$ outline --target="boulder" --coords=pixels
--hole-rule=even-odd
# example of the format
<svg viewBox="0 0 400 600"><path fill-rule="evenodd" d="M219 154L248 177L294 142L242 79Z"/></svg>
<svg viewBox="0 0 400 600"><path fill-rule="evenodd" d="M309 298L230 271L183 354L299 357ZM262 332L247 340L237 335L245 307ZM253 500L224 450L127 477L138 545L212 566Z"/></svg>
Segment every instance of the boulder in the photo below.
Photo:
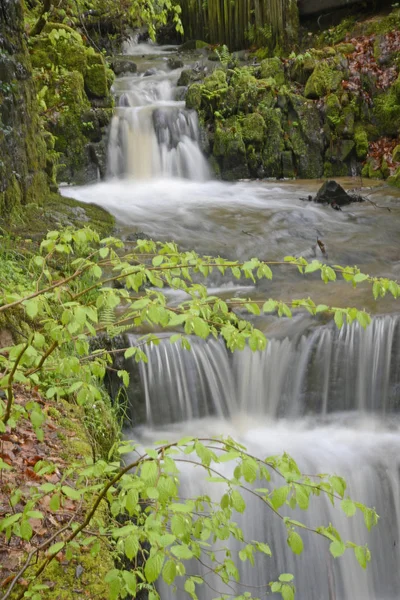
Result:
<svg viewBox="0 0 400 600"><path fill-rule="evenodd" d="M112 62L111 67L114 72L117 76L127 73L137 73L137 64L128 58L122 57L116 57Z"/></svg>
<svg viewBox="0 0 400 600"><path fill-rule="evenodd" d="M167 62L167 65L169 69L174 70L181 68L183 68L184 64L182 60L176 57L170 57Z"/></svg>
<svg viewBox="0 0 400 600"><path fill-rule="evenodd" d="M343 206L351 203L353 199L336 181L332 180L328 180L322 185L317 194L314 200L316 203L327 204L333 204L339 206Z"/></svg>

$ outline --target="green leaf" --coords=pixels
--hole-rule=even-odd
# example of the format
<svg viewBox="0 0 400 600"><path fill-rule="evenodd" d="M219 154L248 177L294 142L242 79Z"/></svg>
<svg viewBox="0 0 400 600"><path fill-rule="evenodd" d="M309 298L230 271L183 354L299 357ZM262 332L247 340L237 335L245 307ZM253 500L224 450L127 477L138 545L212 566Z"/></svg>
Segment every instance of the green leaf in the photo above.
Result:
<svg viewBox="0 0 400 600"><path fill-rule="evenodd" d="M187 545L183 544L184 545L176 545L171 547L171 553L175 556L180 559L187 560L193 558L193 553L192 551Z"/></svg>
<svg viewBox="0 0 400 600"><path fill-rule="evenodd" d="M278 579L279 579L280 582L289 582L293 581L294 577L292 574L284 573L285 574L281 574Z"/></svg>
<svg viewBox="0 0 400 600"><path fill-rule="evenodd" d="M136 595L137 583L135 574L133 572L124 570L123 573L123 579L125 583L126 587L126 588L130 594L133 594L134 598Z"/></svg>
<svg viewBox="0 0 400 600"><path fill-rule="evenodd" d="M0 531L4 530L8 527L12 525L22 518L22 513L17 513L15 514L5 518L0 521Z"/></svg>
<svg viewBox="0 0 400 600"><path fill-rule="evenodd" d="M329 306L328 306L324 304L321 304L316 307L316 313L324 312L328 310L329 310Z"/></svg>
<svg viewBox="0 0 400 600"><path fill-rule="evenodd" d="M341 498L343 498L347 485L345 480L341 477L335 476L331 476L329 479L330 484L331 484L333 489L339 494Z"/></svg>
<svg viewBox="0 0 400 600"><path fill-rule="evenodd" d="M284 584L280 590L282 597L283 600L294 600L295 596L294 588L290 585Z"/></svg>
<svg viewBox="0 0 400 600"><path fill-rule="evenodd" d="M256 480L258 471L258 465L256 461L251 458L247 458L243 460L242 465L242 473L244 477L244 478L247 482L252 483Z"/></svg>
<svg viewBox="0 0 400 600"><path fill-rule="evenodd" d="M288 486L284 486L280 488L276 488L272 493L269 499L272 505L276 510L278 509L285 504L289 492L289 488Z"/></svg>
<svg viewBox="0 0 400 600"><path fill-rule="evenodd" d="M329 547L330 552L334 558L340 557L345 551L346 547L344 543L338 540L332 542Z"/></svg>
<svg viewBox="0 0 400 600"><path fill-rule="evenodd" d="M369 278L368 275L366 275L362 273L359 273L354 276L353 281L356 283L360 283L368 279Z"/></svg>
<svg viewBox="0 0 400 600"><path fill-rule="evenodd" d="M354 502L349 498L347 498L341 501L341 507L346 516L351 517L355 515L356 511L356 506Z"/></svg>
<svg viewBox="0 0 400 600"><path fill-rule="evenodd" d="M60 506L60 494L54 494L51 498L49 504L50 511L51 510L55 512L59 510Z"/></svg>
<svg viewBox="0 0 400 600"><path fill-rule="evenodd" d="M61 490L64 494L64 495L73 500L80 500L81 496L83 490L76 490L68 486L62 486Z"/></svg>
<svg viewBox="0 0 400 600"><path fill-rule="evenodd" d="M363 569L366 569L367 564L370 560L370 553L367 547L357 546L354 549L354 553L358 562Z"/></svg>
<svg viewBox="0 0 400 600"><path fill-rule="evenodd" d="M193 505L191 502L190 504L172 503L168 507L171 512L180 513L190 513L193 509Z"/></svg>
<svg viewBox="0 0 400 600"><path fill-rule="evenodd" d="M187 579L185 582L184 587L185 591L191 595L193 595L195 591L195 584L193 580L191 579Z"/></svg>
<svg viewBox="0 0 400 600"><path fill-rule="evenodd" d="M233 490L231 496L231 504L234 509L239 513L243 513L246 507L246 504L241 494L236 490Z"/></svg>
<svg viewBox="0 0 400 600"><path fill-rule="evenodd" d="M51 555L55 555L63 549L65 545L65 542L59 542L57 543L52 545L48 550L48 554Z"/></svg>
<svg viewBox="0 0 400 600"><path fill-rule="evenodd" d="M27 541L31 539L33 532L31 525L30 525L29 521L25 520L21 522L20 527L20 534L21 538Z"/></svg>
<svg viewBox="0 0 400 600"><path fill-rule="evenodd" d="M303 542L301 537L297 532L293 531L291 531L287 539L287 542L294 554L299 555L302 553L304 546L303 547Z"/></svg>
<svg viewBox="0 0 400 600"><path fill-rule="evenodd" d="M176 566L175 562L172 560L168 560L165 564L163 569L162 572L162 576L165 582L169 585L171 585L174 581L177 573Z"/></svg>
<svg viewBox="0 0 400 600"><path fill-rule="evenodd" d="M162 552L158 552L147 559L144 570L147 582L152 583L157 580L161 572L164 562L165 557Z"/></svg>
<svg viewBox="0 0 400 600"><path fill-rule="evenodd" d="M137 554L139 550L139 542L136 536L132 535L130 535L125 539L124 544L124 550L125 554L129 560L132 560Z"/></svg>
<svg viewBox="0 0 400 600"><path fill-rule="evenodd" d="M342 311L338 310L336 310L334 316L334 320L336 325L339 329L342 327L343 323L343 315Z"/></svg>

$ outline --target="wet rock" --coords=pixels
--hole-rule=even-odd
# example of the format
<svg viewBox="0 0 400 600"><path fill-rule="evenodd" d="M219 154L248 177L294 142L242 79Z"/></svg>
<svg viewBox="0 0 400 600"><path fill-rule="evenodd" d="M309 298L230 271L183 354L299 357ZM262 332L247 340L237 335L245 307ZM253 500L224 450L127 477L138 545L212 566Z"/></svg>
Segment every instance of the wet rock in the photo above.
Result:
<svg viewBox="0 0 400 600"><path fill-rule="evenodd" d="M114 72L117 76L127 73L137 73L137 65L132 59L125 57L115 57L112 63L111 67Z"/></svg>
<svg viewBox="0 0 400 600"><path fill-rule="evenodd" d="M184 64L182 60L176 57L170 57L167 62L167 65L169 69L174 70L181 68L183 68Z"/></svg>
<svg viewBox="0 0 400 600"><path fill-rule="evenodd" d="M340 184L333 180L328 180L322 185L317 194L314 200L316 203L325 204L330 204L334 206L342 206L350 204L354 199L346 192Z"/></svg>
<svg viewBox="0 0 400 600"><path fill-rule="evenodd" d="M146 70L144 74L144 77L146 77L154 75L157 73L157 69L153 68L149 68L151 69Z"/></svg>

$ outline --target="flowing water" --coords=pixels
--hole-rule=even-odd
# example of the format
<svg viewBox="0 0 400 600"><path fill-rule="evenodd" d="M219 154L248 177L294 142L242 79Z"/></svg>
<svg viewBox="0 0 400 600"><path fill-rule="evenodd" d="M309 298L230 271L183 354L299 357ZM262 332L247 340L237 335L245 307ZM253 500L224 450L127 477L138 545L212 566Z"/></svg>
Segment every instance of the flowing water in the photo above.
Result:
<svg viewBox="0 0 400 600"><path fill-rule="evenodd" d="M309 524L335 524L346 539L369 544L374 559L364 574L352 555L333 560L324 539L304 533L305 552L296 558L287 547L283 525L248 496L248 510L239 518L248 538L269 541L275 556L258 560L255 569L241 563L242 590L256 591L284 571L294 573L300 600L394 600L400 598L399 541L400 515L400 423L398 417L400 398L400 321L395 303L387 299L376 304L367 285L353 289L344 282L326 286L314 275L304 278L286 269L276 270L273 281L254 286L246 280L237 282L215 276L210 282L213 295L293 298L311 295L315 300L338 306L363 305L377 315L366 332L356 325L337 331L334 326L299 314L292 320L257 317L254 322L267 333L270 341L265 352L252 353L248 350L231 355L220 340L193 340L191 353L163 339L159 346L147 346L148 364L139 366L145 417L129 434L147 443L160 438L178 439L183 435L231 435L260 457L286 451L293 455L304 473L331 472L346 477L352 497L377 508L380 518L379 526L369 535L359 518L347 519L327 502L315 498L309 512L297 516ZM331 264L356 264L368 273L400 278L399 244L400 234L399 201L394 192L380 186L367 191L373 203L352 205L340 213L298 199L316 191L320 182L242 182L231 184L214 181L202 154L196 114L186 110L177 83L181 70L169 70L165 62L171 49L131 45L126 52L137 54L138 75L118 79L115 86L117 108L110 128L108 181L65 191L75 198L103 206L115 215L122 235L140 231L161 240L175 239L182 247L225 257L279 259L288 254L321 258L316 240L323 239ZM202 483L192 469L185 469L181 480L183 497L202 493L217 494L219 485ZM215 598L218 584L211 576L206 587L198 588L201 600ZM162 600L187 597L185 593L160 586ZM170 303L180 302L181 294L167 292Z"/></svg>

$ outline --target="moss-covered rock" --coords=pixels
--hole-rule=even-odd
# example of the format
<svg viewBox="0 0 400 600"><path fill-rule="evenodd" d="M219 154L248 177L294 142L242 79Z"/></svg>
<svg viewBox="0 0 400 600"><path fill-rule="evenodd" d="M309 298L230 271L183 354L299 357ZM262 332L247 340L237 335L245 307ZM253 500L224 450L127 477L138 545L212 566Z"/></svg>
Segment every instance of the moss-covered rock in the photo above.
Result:
<svg viewBox="0 0 400 600"><path fill-rule="evenodd" d="M69 71L77 71L85 76L88 61L87 50L79 33L66 26L61 27L57 24L51 24L49 23L41 34L30 39L32 65L36 68L56 66L64 68Z"/></svg>
<svg viewBox="0 0 400 600"><path fill-rule="evenodd" d="M108 96L114 78L114 74L112 70L107 68L106 64L102 55L95 52L91 47L87 52L87 68L84 75L85 90L89 98L103 98Z"/></svg>
<svg viewBox="0 0 400 600"><path fill-rule="evenodd" d="M290 67L290 79L303 85L305 85L313 72L317 63L317 59L311 55L302 58L301 60L296 58L292 60Z"/></svg>
<svg viewBox="0 0 400 600"><path fill-rule="evenodd" d="M334 92L338 89L343 78L343 73L338 69L338 65L333 62L323 61L317 64L313 72L307 81L304 94L306 98L313 99L321 98L330 92Z"/></svg>
<svg viewBox="0 0 400 600"><path fill-rule="evenodd" d="M400 145L399 143L394 149L392 153L392 158L394 162L400 162Z"/></svg>
<svg viewBox="0 0 400 600"><path fill-rule="evenodd" d="M260 65L260 72L261 78L274 78L278 86L285 84L285 76L284 67L282 61L277 57L272 58L268 58L263 60Z"/></svg>
<svg viewBox="0 0 400 600"><path fill-rule="evenodd" d="M400 167L398 167L394 173L395 174L392 175L388 178L388 182L392 185L396 185L395 186L400 188Z"/></svg>
<svg viewBox="0 0 400 600"><path fill-rule="evenodd" d="M269 108L262 111L262 113L266 126L266 132L264 148L262 154L262 160L264 176L267 177L282 177L282 165L281 154L284 149L284 133L281 122L281 113L280 109L273 109Z"/></svg>
<svg viewBox="0 0 400 600"><path fill-rule="evenodd" d="M199 110L201 106L202 96L202 85L198 83L193 83L189 88L186 95L186 107L189 109Z"/></svg>
<svg viewBox="0 0 400 600"><path fill-rule="evenodd" d="M368 140L368 136L366 131L362 124L360 123L355 126L354 137L355 146L357 157L362 160L366 158L368 151L369 144Z"/></svg>
<svg viewBox="0 0 400 600"><path fill-rule="evenodd" d="M40 202L49 192L45 174L46 164L46 146L42 133L39 118L35 86L32 77L32 68L25 40L23 4L21 0L7 3L7 8L3 10L0 22L0 217L8 220L19 212L21 206L29 202Z"/></svg>
<svg viewBox="0 0 400 600"><path fill-rule="evenodd" d="M97 231L103 237L107 237L113 233L115 226L115 220L107 211L95 205L83 203L51 192L43 201L41 205L35 204L30 204L26 205L18 220L11 223L8 229L11 233L23 238L31 239L38 242L42 240L50 230L60 229L71 226L78 229L88 226Z"/></svg>
<svg viewBox="0 0 400 600"><path fill-rule="evenodd" d="M355 142L352 140L341 140L339 139L330 145L325 154L326 161L337 163L343 163L349 158L355 147ZM348 168L345 170L348 171Z"/></svg>
<svg viewBox="0 0 400 600"><path fill-rule="evenodd" d="M336 45L335 48L336 52L337 52L344 55L351 54L355 51L355 45L351 43L344 42Z"/></svg>
<svg viewBox="0 0 400 600"><path fill-rule="evenodd" d="M108 83L106 70L105 65L95 64L88 68L86 72L84 81L85 85L85 89L89 98L102 98L107 96L109 91L108 87Z"/></svg>
<svg viewBox="0 0 400 600"><path fill-rule="evenodd" d="M245 116L241 122L241 126L243 139L245 143L262 144L264 140L266 130L266 126L265 122L263 118L260 114L256 113L252 113Z"/></svg>
<svg viewBox="0 0 400 600"><path fill-rule="evenodd" d="M213 152L221 167L221 174L223 179L230 180L238 179L248 177L249 174L246 159L246 151L241 128L240 123L237 117L231 117L224 122L218 121L215 128Z"/></svg>
<svg viewBox="0 0 400 600"><path fill-rule="evenodd" d="M282 165L282 177L286 179L287 178L294 178L296 175L295 170L294 159L292 151L284 151L281 153Z"/></svg>

